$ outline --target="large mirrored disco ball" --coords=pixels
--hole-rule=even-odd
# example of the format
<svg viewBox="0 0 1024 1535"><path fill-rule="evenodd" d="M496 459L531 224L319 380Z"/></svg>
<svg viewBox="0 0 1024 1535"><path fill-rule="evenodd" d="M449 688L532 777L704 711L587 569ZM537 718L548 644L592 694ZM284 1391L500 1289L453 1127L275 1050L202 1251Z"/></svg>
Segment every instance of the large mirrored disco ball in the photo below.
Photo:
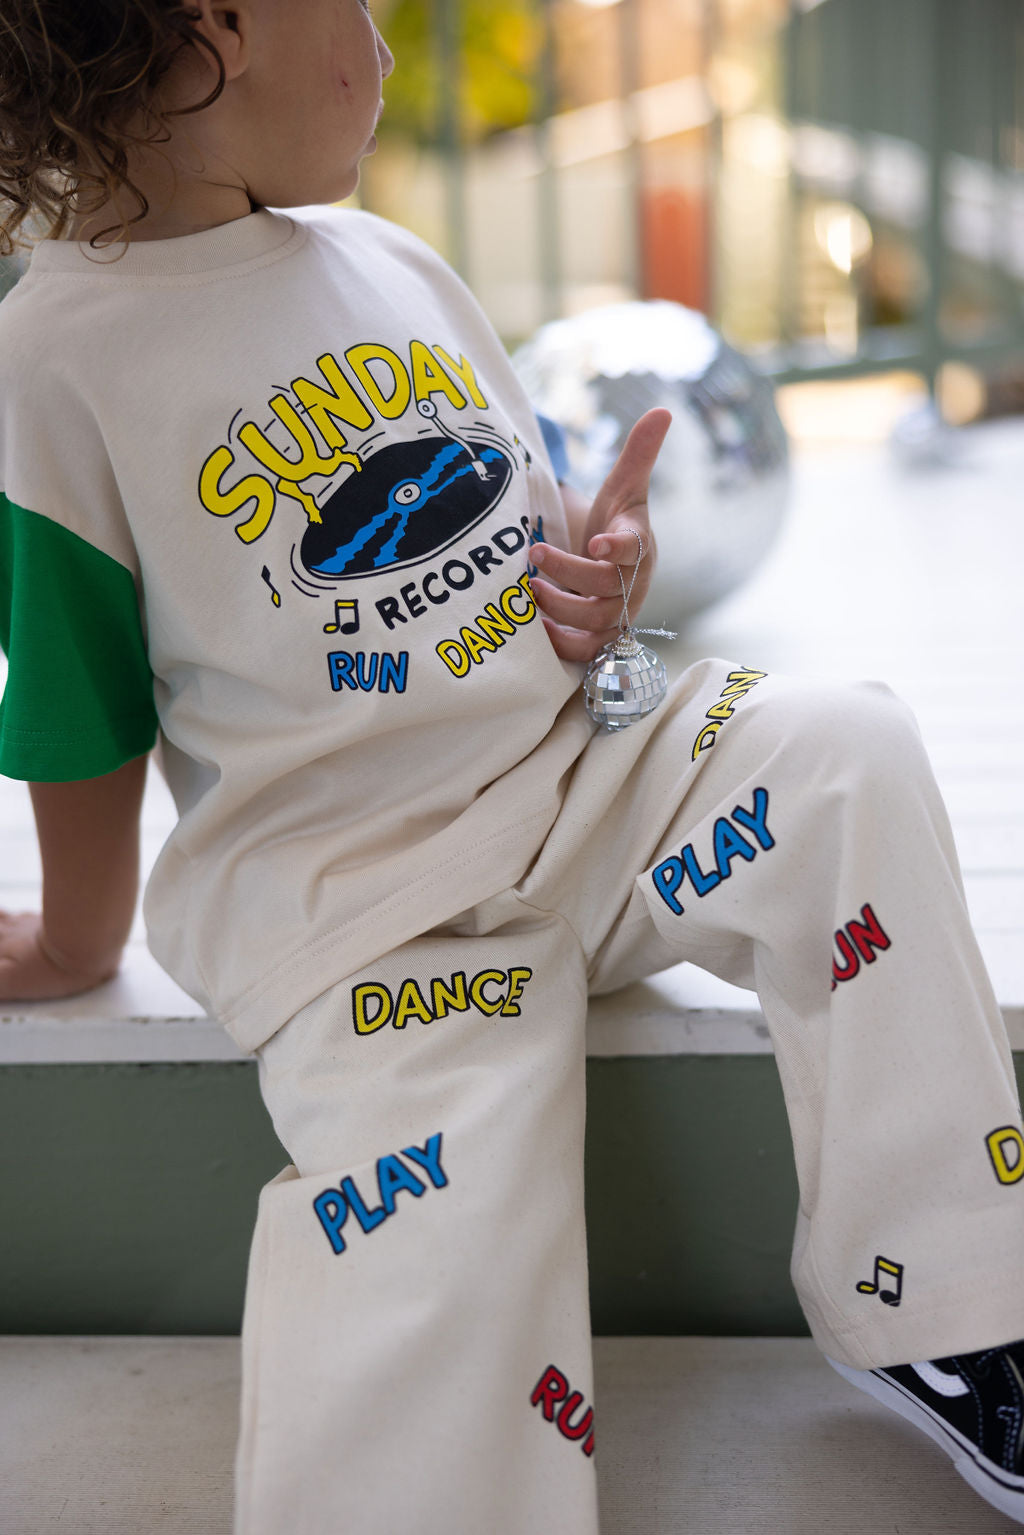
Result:
<svg viewBox="0 0 1024 1535"><path fill-rule="evenodd" d="M780 528L789 491L788 441L775 407L773 386L719 336L702 314L669 301L646 301L602 307L543 326L512 360L536 410L557 422L566 434L572 483L588 497L596 494L638 417L651 408L668 407L674 418L651 479L650 513L659 553L656 576L641 614L629 615L649 625L674 629L740 585L763 559Z"/></svg>

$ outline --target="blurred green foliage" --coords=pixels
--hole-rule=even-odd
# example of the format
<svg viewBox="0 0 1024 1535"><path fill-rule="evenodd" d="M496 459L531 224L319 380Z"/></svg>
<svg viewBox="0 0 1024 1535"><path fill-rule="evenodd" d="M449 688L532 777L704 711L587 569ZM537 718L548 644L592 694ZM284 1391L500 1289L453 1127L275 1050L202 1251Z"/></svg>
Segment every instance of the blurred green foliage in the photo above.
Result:
<svg viewBox="0 0 1024 1535"><path fill-rule="evenodd" d="M446 104L440 93L456 89L461 136L467 144L477 143L495 133L526 124L533 120L535 91L534 77L543 40L543 22L539 0L446 0L454 16L460 59L456 80L444 76L441 41L443 0L392 0L375 8L380 28L396 58L396 69L385 87L386 110L378 136L400 136L424 144L436 144L442 139Z"/></svg>

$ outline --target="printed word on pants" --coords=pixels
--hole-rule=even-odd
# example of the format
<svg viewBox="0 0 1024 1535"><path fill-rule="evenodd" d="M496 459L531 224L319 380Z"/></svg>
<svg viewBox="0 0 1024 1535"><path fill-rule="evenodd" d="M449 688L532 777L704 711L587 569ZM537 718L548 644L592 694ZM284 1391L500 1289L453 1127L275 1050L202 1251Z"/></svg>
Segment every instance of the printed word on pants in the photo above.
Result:
<svg viewBox="0 0 1024 1535"><path fill-rule="evenodd" d="M548 1365L531 1394L531 1405L540 1405L547 1421L555 1423L560 1433L571 1442L583 1440L582 1449L584 1454L591 1457L594 1448L593 1409L589 1406L576 1423L572 1423L572 1416L584 1404L582 1393L571 1389L566 1376L553 1365Z"/></svg>
<svg viewBox="0 0 1024 1535"><path fill-rule="evenodd" d="M313 1208L335 1254L346 1251L346 1243L341 1234L351 1211L364 1233L371 1233L397 1211L396 1196L403 1190L419 1199L429 1186L400 1159L405 1158L426 1175L435 1189L446 1188L448 1181L440 1162L442 1135L438 1133L429 1138L424 1147L406 1147L401 1154L381 1157L376 1163L376 1176L379 1204L370 1208L350 1175L342 1178L339 1187L326 1189L313 1201Z"/></svg>
<svg viewBox="0 0 1024 1535"><path fill-rule="evenodd" d="M770 850L775 844L766 823L769 798L767 788L759 787L754 790L754 803L751 811L737 805L730 816L717 817L712 834L713 864L709 863L706 871L701 867L693 842L682 847L679 856L670 856L652 870L652 881L659 896L674 914L683 915L684 908L677 898L677 893L687 878L697 896L702 898L732 875L732 861L737 857L748 863L753 861L760 850Z"/></svg>
<svg viewBox="0 0 1024 1535"><path fill-rule="evenodd" d="M862 962L867 965L873 964L877 957L876 950L885 952L890 946L891 941L879 922L870 904L865 904L861 909L859 921L850 921L845 928L836 931L834 937L838 956L833 959L831 990L835 990L838 983L849 982L860 972Z"/></svg>
<svg viewBox="0 0 1024 1535"><path fill-rule="evenodd" d="M1012 1185L1024 1178L1024 1138L1016 1126L1000 1126L986 1136L986 1144L991 1162L998 1181L1005 1185Z"/></svg>
<svg viewBox="0 0 1024 1535"><path fill-rule="evenodd" d="M467 972L454 973L446 980L442 977L432 978L421 987L414 978L402 981L395 992L382 983L363 983L352 989L353 1029L360 1037L372 1034L390 1022L395 1029L403 1029L412 1017L425 1024L445 1018L450 1011L466 1012L472 1007L487 1016L519 1017L521 1011L517 1004L534 972L527 966L505 971L497 969L483 970L467 980Z"/></svg>

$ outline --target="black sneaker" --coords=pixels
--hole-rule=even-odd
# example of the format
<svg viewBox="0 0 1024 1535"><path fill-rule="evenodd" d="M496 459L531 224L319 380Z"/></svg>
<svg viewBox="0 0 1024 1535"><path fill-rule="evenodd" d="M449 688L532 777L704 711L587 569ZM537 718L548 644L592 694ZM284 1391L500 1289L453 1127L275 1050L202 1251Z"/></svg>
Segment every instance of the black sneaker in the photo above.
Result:
<svg viewBox="0 0 1024 1535"><path fill-rule="evenodd" d="M1023 1341L974 1353L865 1371L856 1370L825 1356L841 1376L923 1430L953 1458L954 1467L979 1495L1014 1521L1024 1524L1024 1345Z"/></svg>

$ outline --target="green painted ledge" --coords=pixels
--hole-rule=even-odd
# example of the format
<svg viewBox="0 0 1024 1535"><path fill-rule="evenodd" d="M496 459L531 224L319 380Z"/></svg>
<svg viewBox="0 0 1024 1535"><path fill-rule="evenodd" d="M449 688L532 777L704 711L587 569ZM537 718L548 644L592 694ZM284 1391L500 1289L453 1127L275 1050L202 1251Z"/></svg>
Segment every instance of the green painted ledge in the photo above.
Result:
<svg viewBox="0 0 1024 1535"><path fill-rule="evenodd" d="M247 1253L260 1187L288 1161L260 1101L255 1064L244 1063L9 1066L0 1070L0 1228L4 1232L0 1284L0 1333L85 1334L231 1334L240 1328ZM808 1331L787 1277L797 1193L787 1122L774 1058L732 1055L589 1059L588 1066L587 1200L594 1332L603 1335L796 1335ZM1024 1079L1024 1056L1017 1056L1018 1080Z"/></svg>

